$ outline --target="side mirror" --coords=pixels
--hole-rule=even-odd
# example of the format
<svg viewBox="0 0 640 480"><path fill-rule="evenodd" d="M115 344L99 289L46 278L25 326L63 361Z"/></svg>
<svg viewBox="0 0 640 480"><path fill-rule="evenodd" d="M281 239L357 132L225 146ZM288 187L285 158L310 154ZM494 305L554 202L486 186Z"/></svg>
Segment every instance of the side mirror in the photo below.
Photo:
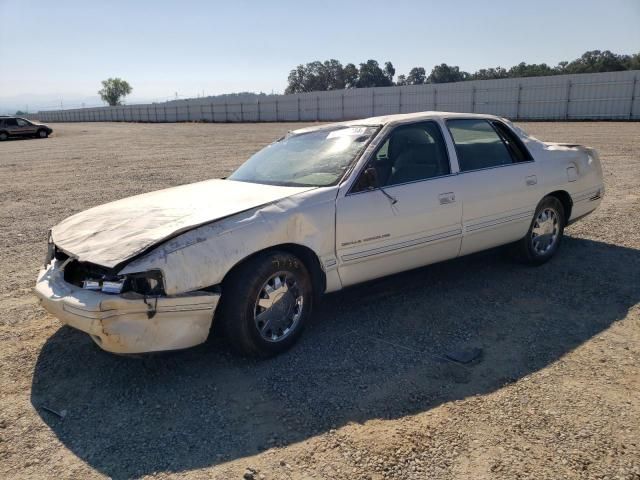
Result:
<svg viewBox="0 0 640 480"><path fill-rule="evenodd" d="M368 167L364 172L363 178L364 180L364 187L368 189L373 189L378 187L379 183L378 176L376 168L372 167Z"/></svg>

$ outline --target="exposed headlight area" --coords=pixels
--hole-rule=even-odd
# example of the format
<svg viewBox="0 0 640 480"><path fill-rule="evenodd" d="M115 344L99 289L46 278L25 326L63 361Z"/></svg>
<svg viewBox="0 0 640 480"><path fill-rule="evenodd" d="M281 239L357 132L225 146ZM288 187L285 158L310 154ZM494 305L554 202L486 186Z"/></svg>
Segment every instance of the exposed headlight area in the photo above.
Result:
<svg viewBox="0 0 640 480"><path fill-rule="evenodd" d="M84 289L91 290L102 291L103 293L118 294L122 293L125 279L112 280L86 279L82 281L82 286Z"/></svg>
<svg viewBox="0 0 640 480"><path fill-rule="evenodd" d="M147 296L155 296L164 295L164 285L162 273L157 269L142 273L130 274L125 277L123 288L124 291L130 291Z"/></svg>
<svg viewBox="0 0 640 480"><path fill-rule="evenodd" d="M66 265L64 269L64 278L67 282L87 290L99 291L109 294L118 294L131 292L146 296L157 296L164 295L164 285L162 274L159 270L154 270L146 272L126 275L116 275L110 270L100 266L85 262L80 262L73 260Z"/></svg>

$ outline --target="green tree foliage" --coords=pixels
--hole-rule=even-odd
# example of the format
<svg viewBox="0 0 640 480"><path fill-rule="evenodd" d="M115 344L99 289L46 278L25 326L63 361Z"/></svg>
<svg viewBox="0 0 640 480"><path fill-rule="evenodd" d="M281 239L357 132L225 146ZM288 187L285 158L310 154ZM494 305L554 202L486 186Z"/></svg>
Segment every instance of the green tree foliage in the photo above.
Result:
<svg viewBox="0 0 640 480"><path fill-rule="evenodd" d="M359 74L356 86L359 88L391 86L392 82L381 68L376 60L369 59L366 63L360 63Z"/></svg>
<svg viewBox="0 0 640 480"><path fill-rule="evenodd" d="M387 78L389 80L390 84L393 84L393 78L395 75L396 70L394 68L392 63L388 61L389 62L385 62L384 74Z"/></svg>
<svg viewBox="0 0 640 480"><path fill-rule="evenodd" d="M557 73L557 70L551 67L544 63L540 64L526 64L525 62L521 62L521 63L515 66L511 67L508 71L508 77L514 78L515 77L519 77L542 76L553 75Z"/></svg>
<svg viewBox="0 0 640 480"><path fill-rule="evenodd" d="M427 80L427 83L447 83L467 80L469 77L468 73L460 70L458 66L450 66L444 63L434 66Z"/></svg>
<svg viewBox="0 0 640 480"><path fill-rule="evenodd" d="M471 74L462 70L457 66L451 66L444 63L434 66L427 77L424 67L413 67L408 74L398 75L395 85L418 85L428 83L445 83L469 80L484 80L510 78L544 76L563 74L588 73L628 70L640 70L640 52L630 55L622 55L607 51L594 50L586 52L579 58L572 61L563 61L553 68L545 63L537 64L529 64L522 62L507 69L500 66L480 69ZM290 71L286 93L295 93L352 88L377 87L394 85L396 70L391 62L385 62L383 69L376 60L370 59L356 67L352 62L344 66L337 60L333 59L322 62L318 61L299 66Z"/></svg>
<svg viewBox="0 0 640 480"><path fill-rule="evenodd" d="M581 57L567 64L564 73L590 73L627 70L631 59L630 55L621 55L615 54L608 50L603 51L597 50L585 52Z"/></svg>
<svg viewBox="0 0 640 480"><path fill-rule="evenodd" d="M418 85L426 83L426 70L422 67L415 67L410 70L409 74L406 79L406 85Z"/></svg>
<svg viewBox="0 0 640 480"><path fill-rule="evenodd" d="M119 78L109 78L109 79L102 81L103 88L98 93L103 101L107 103L111 106L121 105L124 97L131 93L132 89L128 82Z"/></svg>
<svg viewBox="0 0 640 480"><path fill-rule="evenodd" d="M345 69L339 60L331 59L324 62L316 61L308 63L305 65L299 65L290 72L288 79L288 86L285 93L297 93L332 90L345 88L347 85L345 81ZM351 63L347 67L352 66L355 68Z"/></svg>
<svg viewBox="0 0 640 480"><path fill-rule="evenodd" d="M508 71L502 67L498 66L499 67L492 67L485 69L481 69L477 71L470 75L469 79L474 80L482 80L501 79L509 77Z"/></svg>
<svg viewBox="0 0 640 480"><path fill-rule="evenodd" d="M349 63L344 66L343 73L346 88L356 88L357 84L359 73L358 69L353 63Z"/></svg>

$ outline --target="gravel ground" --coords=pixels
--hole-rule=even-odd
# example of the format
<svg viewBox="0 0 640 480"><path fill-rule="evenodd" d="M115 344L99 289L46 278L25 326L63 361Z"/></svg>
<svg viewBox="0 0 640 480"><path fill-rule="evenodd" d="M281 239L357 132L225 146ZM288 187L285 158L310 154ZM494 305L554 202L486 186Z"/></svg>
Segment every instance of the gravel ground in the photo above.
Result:
<svg viewBox="0 0 640 480"><path fill-rule="evenodd" d="M65 327L38 307L30 290L45 252L46 229L74 212L108 201L169 186L226 175L250 153L297 125L129 124L55 124L51 139L7 141L0 146L0 478L267 478L397 479L498 478L571 478L640 479L640 123L530 123L521 126L543 140L583 143L600 149L608 192L599 211L567 229L567 237L556 259L541 267L531 268L514 263L498 249L395 276L325 297L299 344L288 353L264 362L234 357L220 339L184 352L137 358L115 356L100 351L87 336ZM441 360L452 349L482 347L483 358L468 367Z"/></svg>

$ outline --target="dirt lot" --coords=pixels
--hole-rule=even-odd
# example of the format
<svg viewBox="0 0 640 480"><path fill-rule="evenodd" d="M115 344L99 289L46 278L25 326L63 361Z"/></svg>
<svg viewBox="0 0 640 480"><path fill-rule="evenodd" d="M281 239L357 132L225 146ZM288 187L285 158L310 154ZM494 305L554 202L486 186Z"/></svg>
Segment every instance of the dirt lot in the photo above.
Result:
<svg viewBox="0 0 640 480"><path fill-rule="evenodd" d="M522 126L544 140L585 143L601 150L607 193L599 211L569 229L558 257L539 269L514 264L499 250L429 267L328 296L317 311L301 342L291 351L275 359L260 362L233 357L221 340L183 352L140 358L117 357L100 351L87 336L65 327L38 307L30 290L44 254L46 229L70 214L104 202L160 188L226 175L248 155L295 125L119 124L55 124L51 139L7 141L0 147L0 478L100 478L104 477L251 478L421 479L428 478L575 478L640 479L640 123L531 123ZM471 367L444 362L439 357L454 348L482 347L483 359ZM45 406L65 415L61 418L45 410Z"/></svg>

